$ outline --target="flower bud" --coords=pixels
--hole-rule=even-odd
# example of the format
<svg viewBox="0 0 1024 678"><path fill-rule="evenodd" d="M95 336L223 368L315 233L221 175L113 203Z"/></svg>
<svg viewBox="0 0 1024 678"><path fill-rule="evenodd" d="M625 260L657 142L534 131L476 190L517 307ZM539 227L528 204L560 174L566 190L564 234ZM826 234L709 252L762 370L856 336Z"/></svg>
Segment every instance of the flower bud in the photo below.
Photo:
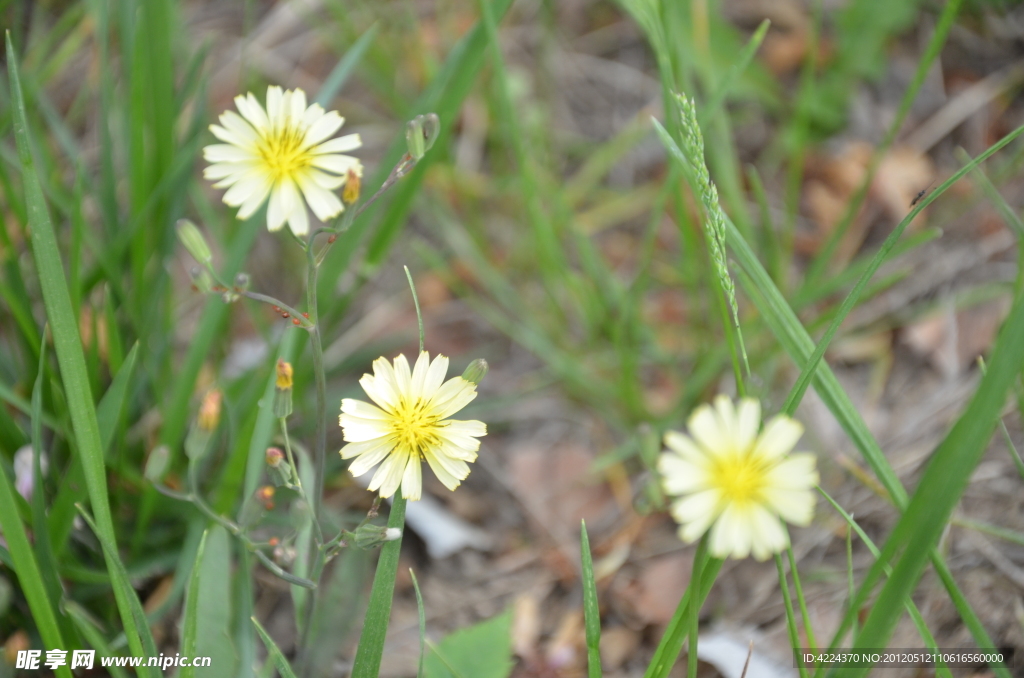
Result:
<svg viewBox="0 0 1024 678"><path fill-rule="evenodd" d="M274 486L278 487L290 484L292 479L292 470L282 451L278 448L274 447L269 447L266 452L265 459L268 466L268 474Z"/></svg>
<svg viewBox="0 0 1024 678"><path fill-rule="evenodd" d="M489 368L488 363L483 359L474 359L463 373L462 378L475 384L479 384L480 382L487 373Z"/></svg>
<svg viewBox="0 0 1024 678"><path fill-rule="evenodd" d="M182 219L177 222L177 234L179 239L189 253L200 263L205 264L209 264L212 259L212 253L204 237L198 227L192 222L186 219Z"/></svg>
<svg viewBox="0 0 1024 678"><path fill-rule="evenodd" d="M256 499L266 511L272 510L275 506L273 501L275 493L275 487L267 485L261 487L256 491L255 496Z"/></svg>
<svg viewBox="0 0 1024 678"><path fill-rule="evenodd" d="M154 483L160 482L164 475L168 467L170 459L170 451L167 445L159 445L150 452L145 466L144 477Z"/></svg>
<svg viewBox="0 0 1024 678"><path fill-rule="evenodd" d="M355 545L360 548L366 550L378 547L386 542L398 539L402 536L400 528L389 528L368 523L359 526L355 531Z"/></svg>
<svg viewBox="0 0 1024 678"><path fill-rule="evenodd" d="M192 283L196 290L204 294L212 291L214 282L212 277L208 271L198 266L194 266L190 268L189 273Z"/></svg>
<svg viewBox="0 0 1024 678"><path fill-rule="evenodd" d="M342 197L343 202L347 205L352 205L357 201L360 195L361 185L361 179L360 174L353 169L349 169L347 173L345 186L343 190Z"/></svg>
<svg viewBox="0 0 1024 678"><path fill-rule="evenodd" d="M420 160L433 145L440 133L440 122L438 116L434 113L423 115L418 115L408 123L406 132L408 153L415 160Z"/></svg>
<svg viewBox="0 0 1024 678"><path fill-rule="evenodd" d="M209 432L214 431L217 427L220 417L222 394L219 389L212 389L206 395L200 407L197 423L200 429Z"/></svg>
<svg viewBox="0 0 1024 678"><path fill-rule="evenodd" d="M251 281L250 277L247 273L241 272L235 276L234 283L235 288L241 291L248 291Z"/></svg>
<svg viewBox="0 0 1024 678"><path fill-rule="evenodd" d="M293 370L292 366L286 361L279 359L277 364L276 373L276 385L274 405L276 418L283 419L289 417L293 410L292 400Z"/></svg>

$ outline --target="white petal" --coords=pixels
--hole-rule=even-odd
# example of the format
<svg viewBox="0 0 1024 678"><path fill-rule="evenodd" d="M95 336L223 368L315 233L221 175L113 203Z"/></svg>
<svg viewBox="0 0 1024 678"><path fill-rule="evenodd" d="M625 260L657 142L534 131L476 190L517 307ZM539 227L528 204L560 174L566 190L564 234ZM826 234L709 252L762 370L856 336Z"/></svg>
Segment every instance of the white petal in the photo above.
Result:
<svg viewBox="0 0 1024 678"><path fill-rule="evenodd" d="M443 383L449 366L449 359L445 356L438 354L430 364L423 386L424 397L433 398L436 394Z"/></svg>
<svg viewBox="0 0 1024 678"><path fill-rule="evenodd" d="M766 482L767 486L779 489L793 489L804 490L813 488L819 481L819 476L816 468L816 456L810 453L794 453L782 460L766 473Z"/></svg>
<svg viewBox="0 0 1024 678"><path fill-rule="evenodd" d="M752 551L756 560L764 561L773 554L781 552L789 544L787 534L778 518L760 506L755 505L750 512L752 544Z"/></svg>
<svg viewBox="0 0 1024 678"><path fill-rule="evenodd" d="M358 159L344 155L314 155L311 164L314 167L333 172L339 175L345 175L351 170L356 172L356 174L361 176L362 168L360 161Z"/></svg>
<svg viewBox="0 0 1024 678"><path fill-rule="evenodd" d="M279 185L272 189L270 199L267 216L268 216L268 229L271 231L276 231L282 228L288 215L284 208L283 197L283 193Z"/></svg>
<svg viewBox="0 0 1024 678"><path fill-rule="evenodd" d="M407 358L401 354L394 359L394 372L396 385L398 393L408 398L411 393L411 370Z"/></svg>
<svg viewBox="0 0 1024 678"><path fill-rule="evenodd" d="M730 446L731 440L720 428L720 419L714 410L709 405L702 405L695 410L688 421L689 434L694 438L702 450L713 457L727 451Z"/></svg>
<svg viewBox="0 0 1024 678"><path fill-rule="evenodd" d="M256 190L252 191L246 201L242 203L237 215L237 219L248 219L261 207L270 191L272 183L266 175L258 176L259 184Z"/></svg>
<svg viewBox="0 0 1024 678"><path fill-rule="evenodd" d="M748 515L749 509L733 503L727 505L712 528L709 543L709 549L712 555L718 558L734 557L739 559L747 557L750 553L752 545L751 521Z"/></svg>
<svg viewBox="0 0 1024 678"><path fill-rule="evenodd" d="M253 140L218 125L211 124L209 127L210 131L220 140L237 147L245 149L252 154Z"/></svg>
<svg viewBox="0 0 1024 678"><path fill-rule="evenodd" d="M418 456L410 456L401 483L403 497L409 501L418 501L421 497L422 490L421 467L421 462Z"/></svg>
<svg viewBox="0 0 1024 678"><path fill-rule="evenodd" d="M803 433L803 428L800 423L784 415L778 415L767 423L756 444L756 453L768 459L780 457L791 451Z"/></svg>
<svg viewBox="0 0 1024 678"><path fill-rule="evenodd" d="M375 473L368 487L371 492L379 489L381 497L386 498L392 496L401 483L409 455L399 453L397 449L382 463Z"/></svg>
<svg viewBox="0 0 1024 678"><path fill-rule="evenodd" d="M433 406L438 416L446 418L454 414L462 409L477 396L476 385L459 376L448 380L438 391L433 400Z"/></svg>
<svg viewBox="0 0 1024 678"><path fill-rule="evenodd" d="M269 127L269 119L263 107L252 93L248 93L247 97L240 95L235 98L235 104L242 116L259 132L266 132Z"/></svg>
<svg viewBox="0 0 1024 678"><path fill-rule="evenodd" d="M303 115L301 123L303 127L307 130L316 124L325 114L324 110L318 103L313 103L308 107ZM306 143L309 144L308 140Z"/></svg>
<svg viewBox="0 0 1024 678"><path fill-rule="evenodd" d="M203 178L213 180L220 179L234 175L243 174L253 169L252 163L243 163L232 162L228 163L219 163L210 165L204 168Z"/></svg>
<svg viewBox="0 0 1024 678"><path fill-rule="evenodd" d="M812 521L816 500L816 494L810 490L783 490L775 488L762 489L762 497L769 508L788 522L800 526L808 526Z"/></svg>
<svg viewBox="0 0 1024 678"><path fill-rule="evenodd" d="M719 394L714 401L714 408L719 420L719 428L721 432L731 440L735 440L735 435L738 430L738 425L736 411L730 398L723 394Z"/></svg>
<svg viewBox="0 0 1024 678"><path fill-rule="evenodd" d="M306 176L310 177L316 184L325 189L330 190L337 189L345 183L347 178L346 176L339 176L325 173L308 167L305 171Z"/></svg>
<svg viewBox="0 0 1024 678"><path fill-rule="evenodd" d="M349 469L353 476L360 476L381 461L395 446L395 440L390 437L366 441L349 443L342 448L340 452L343 459L358 458L350 465Z"/></svg>
<svg viewBox="0 0 1024 678"><path fill-rule="evenodd" d="M477 420L449 420L444 423L445 433L449 432L458 433L465 436L472 436L477 437L487 435L486 424Z"/></svg>
<svg viewBox="0 0 1024 678"><path fill-rule="evenodd" d="M295 176L305 199L316 216L322 221L326 221L340 213L343 209L343 205L338 197L320 186L303 172Z"/></svg>
<svg viewBox="0 0 1024 678"><path fill-rule="evenodd" d="M697 446L689 436L678 432L670 430L665 433L664 438L664 442L667 447L678 455L694 464L700 464L706 462L707 457Z"/></svg>
<svg viewBox="0 0 1024 678"><path fill-rule="evenodd" d="M271 127L275 128L284 123L284 109L283 111L284 95L283 90L278 86L269 86L266 101L266 108Z"/></svg>
<svg viewBox="0 0 1024 678"><path fill-rule="evenodd" d="M307 100L304 90L298 88L291 91L290 102L289 100L290 108L288 113L291 123L296 126L301 124L305 116L307 108Z"/></svg>
<svg viewBox="0 0 1024 678"><path fill-rule="evenodd" d="M340 422L343 429L343 439L347 442L361 442L387 436L392 433L391 423L377 419L363 419L343 412L340 416Z"/></svg>
<svg viewBox="0 0 1024 678"><path fill-rule="evenodd" d="M737 446L743 449L749 448L755 441L760 423L761 409L758 401L751 398L744 398L740 401L737 413L737 428L734 437Z"/></svg>
<svg viewBox="0 0 1024 678"><path fill-rule="evenodd" d="M332 111L321 115L309 128L304 139L304 143L309 146L314 146L319 144L332 135L342 126L344 120L336 111Z"/></svg>
<svg viewBox="0 0 1024 678"><path fill-rule="evenodd" d="M410 384L410 395L412 399L419 400L425 396L424 389L425 380L430 366L429 352L421 351L413 368Z"/></svg>
<svg viewBox="0 0 1024 678"><path fill-rule="evenodd" d="M259 193L264 190L265 181L264 177L254 173L250 173L231 187L222 198L225 204L236 207L242 204L254 194Z"/></svg>
<svg viewBox="0 0 1024 678"><path fill-rule="evenodd" d="M390 419L389 415L378 407L360 400L346 398L342 400L341 409L342 412L366 419L375 419L386 420Z"/></svg>
<svg viewBox="0 0 1024 678"><path fill-rule="evenodd" d="M433 471L438 478L448 489L453 490L467 477L470 471L466 462L447 455L443 449L437 448L431 448L424 451L424 456Z"/></svg>
<svg viewBox="0 0 1024 678"><path fill-rule="evenodd" d="M245 141L248 146L255 143L258 138L258 134L251 124L242 117L233 111L228 110L221 114L219 120L226 130Z"/></svg>
<svg viewBox="0 0 1024 678"><path fill-rule="evenodd" d="M313 153L320 155L343 153L354 150L362 146L360 134L355 133L332 139L319 145L313 149Z"/></svg>
<svg viewBox="0 0 1024 678"><path fill-rule="evenodd" d="M204 147L204 159L210 163L219 163L250 162L256 158L251 151L228 144L215 144Z"/></svg>
<svg viewBox="0 0 1024 678"><path fill-rule="evenodd" d="M706 471L675 454L667 453L660 456L658 462L658 469L663 479L663 487L667 494L676 496L693 492L706 488L708 484Z"/></svg>

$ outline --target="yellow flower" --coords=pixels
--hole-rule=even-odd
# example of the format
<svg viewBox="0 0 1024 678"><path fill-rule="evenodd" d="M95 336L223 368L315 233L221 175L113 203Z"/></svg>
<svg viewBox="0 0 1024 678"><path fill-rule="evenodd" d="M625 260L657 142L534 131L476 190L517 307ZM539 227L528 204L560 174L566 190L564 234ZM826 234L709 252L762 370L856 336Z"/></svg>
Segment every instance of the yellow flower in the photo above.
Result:
<svg viewBox="0 0 1024 678"><path fill-rule="evenodd" d="M355 476L360 476L379 463L368 489L388 498L401 486L403 496L410 501L421 499L421 462L425 460L439 480L451 491L471 472L467 463L475 461L481 443L477 438L486 434L486 424L474 420L464 421L448 419L476 397L476 385L460 376L444 381L449 362L447 357L438 356L431 362L428 352L421 352L412 371L405 356L400 354L392 364L384 357L373 362L374 375L364 374L359 383L376 405L353 399L343 399L341 409L340 421L346 443L340 452L343 459L355 459L348 469Z"/></svg>
<svg viewBox="0 0 1024 678"><path fill-rule="evenodd" d="M209 130L224 143L204 147L204 158L212 164L204 170L204 178L217 180L216 188L230 187L222 199L226 204L239 208L238 219L246 219L256 212L269 196L268 229L275 232L287 222L295 236L303 236L310 230L306 204L322 222L342 212L345 206L332 191L344 185L350 172L361 177L362 166L358 159L341 154L361 147L358 133L328 140L342 125L345 120L335 111L326 113L318 103L307 107L306 93L300 89L285 91L273 85L268 90L265 110L252 93L234 98L239 113L227 111L220 116L220 125L211 125Z"/></svg>
<svg viewBox="0 0 1024 678"><path fill-rule="evenodd" d="M818 482L814 455L807 453L789 454L803 433L802 425L787 416L779 415L768 421L758 436L761 417L760 404L754 399L741 399L737 410L725 395L716 397L714 408L705 404L694 411L688 422L690 436L670 430L665 436L666 452L661 455L658 466L666 493L677 498L671 505L671 513L680 524L679 536L688 543L697 540L710 528L709 549L712 556L744 558L752 553L757 560L764 560L788 546L788 535L780 519L805 527L812 519L815 500L813 489Z"/></svg>

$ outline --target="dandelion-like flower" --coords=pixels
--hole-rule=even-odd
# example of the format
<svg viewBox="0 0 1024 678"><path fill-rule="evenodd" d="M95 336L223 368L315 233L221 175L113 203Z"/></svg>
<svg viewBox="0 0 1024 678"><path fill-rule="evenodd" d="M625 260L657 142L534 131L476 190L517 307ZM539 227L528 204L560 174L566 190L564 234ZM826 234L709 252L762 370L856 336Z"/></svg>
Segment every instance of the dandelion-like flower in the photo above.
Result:
<svg viewBox="0 0 1024 678"><path fill-rule="evenodd" d="M328 140L342 125L345 120L335 111L327 112L318 104L307 106L306 94L300 89L285 91L275 85L268 88L265 110L252 93L234 98L239 113L227 111L220 116L220 125L211 125L209 130L224 143L204 147L204 158L212 164L204 170L204 178L216 180L215 188L228 188L222 200L231 207L239 207L238 219L246 219L256 212L269 196L268 229L275 232L287 222L295 236L303 236L310 230L306 204L322 222L343 212L343 203L333 191L344 185L351 175L362 176L362 166L358 159L342 154L361 147L360 135L352 134Z"/></svg>
<svg viewBox="0 0 1024 678"><path fill-rule="evenodd" d="M444 381L449 363L448 357L438 356L431 361L428 352L421 352L412 370L404 355L399 355L392 364L384 357L373 362L374 375L364 374L359 383L375 405L354 399L342 399L340 420L346 444L340 452L343 459L355 459L348 469L355 476L360 476L379 463L368 489L388 498L401 486L403 496L410 501L420 499L422 491L421 463L425 460L439 480L450 490L454 490L470 473L468 462L475 461L480 444L479 437L486 434L486 424L474 420L464 421L447 419L476 398L476 384L460 376Z"/></svg>
<svg viewBox="0 0 1024 678"><path fill-rule="evenodd" d="M688 422L690 436L674 431L665 434L665 444L669 449L661 455L658 466L666 493L677 498L671 505L671 514L680 523L679 536L688 543L697 540L710 528L709 549L712 556L744 558L752 553L757 560L764 560L788 546L788 535L781 520L806 527L811 521L815 502L813 490L818 481L814 455L807 453L789 454L803 433L802 425L787 416L779 415L768 421L760 433L761 412L759 402L742 398L737 409L725 395L716 397L714 407L703 405L695 410Z"/></svg>

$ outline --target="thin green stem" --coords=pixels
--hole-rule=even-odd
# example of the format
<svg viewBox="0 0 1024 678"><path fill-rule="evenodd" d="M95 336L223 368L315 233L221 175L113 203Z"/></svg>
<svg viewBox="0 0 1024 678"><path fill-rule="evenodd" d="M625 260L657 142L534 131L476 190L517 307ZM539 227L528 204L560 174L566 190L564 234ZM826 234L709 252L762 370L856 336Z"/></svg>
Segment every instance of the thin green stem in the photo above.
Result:
<svg viewBox="0 0 1024 678"><path fill-rule="evenodd" d="M805 597L804 597L795 558L791 543L787 548L787 554L793 579L794 587L801 613L808 642L808 646L813 652L817 650L817 644L815 635L811 624Z"/></svg>
<svg viewBox="0 0 1024 678"><path fill-rule="evenodd" d="M691 593L689 604L689 641L687 653L687 678L695 678L697 671L697 659L699 614L702 601L699 593L702 589L701 580L706 558L708 537L706 533L700 540L694 559L689 587L690 592L697 592L697 596Z"/></svg>
<svg viewBox="0 0 1024 678"><path fill-rule="evenodd" d="M405 273L410 286L416 312L418 324L419 350L422 354L425 344L425 337L423 321L420 307L414 283L410 272L408 266L404 266Z"/></svg>
<svg viewBox="0 0 1024 678"><path fill-rule="evenodd" d="M318 525L321 513L325 466L326 432L326 380L317 306L317 283L318 267L314 259L311 243L306 249L308 265L307 276L307 311L312 328L310 333L316 391L316 420L314 448L314 484L312 496L314 522Z"/></svg>
<svg viewBox="0 0 1024 678"><path fill-rule="evenodd" d="M796 653L799 646L797 627L788 585L784 570L783 560L780 554L775 554L775 561L777 568L780 586L784 600L787 622L787 627L792 651ZM807 670L802 661L798 661L797 664L801 678L808 678Z"/></svg>
<svg viewBox="0 0 1024 678"><path fill-rule="evenodd" d="M314 534L318 548L322 547L324 543L322 530L309 498L304 489L291 447L286 418L279 418L281 428L284 440L285 448L289 463L291 468L293 479L293 485L309 512L314 530Z"/></svg>

